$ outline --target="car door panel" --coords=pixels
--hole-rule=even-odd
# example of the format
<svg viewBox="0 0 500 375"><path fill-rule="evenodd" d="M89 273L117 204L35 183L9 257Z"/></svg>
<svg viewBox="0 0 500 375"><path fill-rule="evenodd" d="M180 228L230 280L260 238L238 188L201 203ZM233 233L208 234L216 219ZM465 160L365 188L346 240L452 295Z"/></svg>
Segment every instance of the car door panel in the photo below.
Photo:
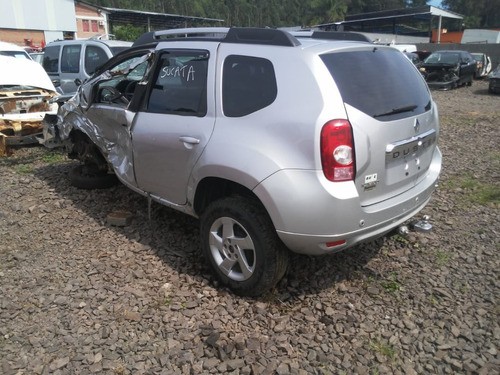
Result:
<svg viewBox="0 0 500 375"><path fill-rule="evenodd" d="M203 151L212 133L215 120L214 114L215 98L206 95L207 87L214 89L215 64L210 57L215 55L215 44L211 51L205 43L203 50L187 49L165 50L161 52L146 110L138 113L132 132L135 171L138 187L149 194L176 205L186 204L188 182L193 167Z"/></svg>

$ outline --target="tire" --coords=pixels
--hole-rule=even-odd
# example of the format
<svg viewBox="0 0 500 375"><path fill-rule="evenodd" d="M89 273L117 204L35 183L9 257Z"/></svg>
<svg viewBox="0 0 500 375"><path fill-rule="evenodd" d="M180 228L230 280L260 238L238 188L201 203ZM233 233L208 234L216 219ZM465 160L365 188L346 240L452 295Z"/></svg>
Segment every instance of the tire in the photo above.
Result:
<svg viewBox="0 0 500 375"><path fill-rule="evenodd" d="M274 227L265 209L255 199L232 196L211 203L200 217L200 233L203 252L213 271L222 284L227 286L236 294L243 296L258 296L273 288L285 274L288 263L288 251L277 235Z"/></svg>
<svg viewBox="0 0 500 375"><path fill-rule="evenodd" d="M92 190L93 189L102 189L109 188L116 185L118 181L117 177L113 174L106 173L99 170L95 167L87 165L78 165L70 171L69 175L70 183L71 185L80 189Z"/></svg>

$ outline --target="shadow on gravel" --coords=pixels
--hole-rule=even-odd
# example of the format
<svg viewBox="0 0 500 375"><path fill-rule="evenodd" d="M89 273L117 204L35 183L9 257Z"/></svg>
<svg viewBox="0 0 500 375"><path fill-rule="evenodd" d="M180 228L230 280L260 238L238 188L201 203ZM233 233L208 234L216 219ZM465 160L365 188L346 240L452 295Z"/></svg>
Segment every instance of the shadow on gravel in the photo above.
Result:
<svg viewBox="0 0 500 375"><path fill-rule="evenodd" d="M480 95L485 96L494 95L488 92L490 91L487 89L482 88L480 89L473 89L473 94L476 95Z"/></svg>
<svg viewBox="0 0 500 375"><path fill-rule="evenodd" d="M186 274L204 284L208 279L213 286L214 279L199 249L199 220L153 202L151 213L151 220L149 220L147 199L120 184L110 189L98 190L81 190L69 185L68 173L76 164L70 161L36 168L33 175L46 183L57 195L59 200L65 200L63 207L72 206L88 215L89 219L124 236L129 240L123 247L130 246L131 241L143 245L144 249L153 253L169 266L181 274ZM380 239L369 243L363 244L340 253L326 256L313 257L291 254L289 271L275 291L280 301L293 301L306 294L316 294L346 279L365 278L372 276L372 271L365 267L371 258L377 254L384 240ZM117 210L126 210L133 213L132 223L125 227L110 226L106 222L106 215Z"/></svg>

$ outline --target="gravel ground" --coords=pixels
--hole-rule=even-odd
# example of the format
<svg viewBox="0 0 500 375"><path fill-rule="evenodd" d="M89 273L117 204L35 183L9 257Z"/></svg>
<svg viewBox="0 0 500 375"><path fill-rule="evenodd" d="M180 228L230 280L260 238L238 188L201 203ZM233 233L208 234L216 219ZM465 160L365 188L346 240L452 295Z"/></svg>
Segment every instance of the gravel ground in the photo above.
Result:
<svg viewBox="0 0 500 375"><path fill-rule="evenodd" d="M435 228L429 233L412 233L407 238L395 234L332 256L315 258L293 255L288 275L274 291L259 299L239 298L217 285L198 252L198 221L156 204L149 221L146 200L121 185L105 191L82 191L69 186L67 175L74 163L61 154L38 147L16 149L12 157L0 159L0 363L1 374L219 374L492 374L500 372L499 279L499 245L500 97L487 95L487 82L474 82L473 87L432 94L439 105L442 129L440 144L445 159L440 189L422 213L430 215ZM107 225L106 216L119 209L133 213L132 224L122 227Z"/></svg>

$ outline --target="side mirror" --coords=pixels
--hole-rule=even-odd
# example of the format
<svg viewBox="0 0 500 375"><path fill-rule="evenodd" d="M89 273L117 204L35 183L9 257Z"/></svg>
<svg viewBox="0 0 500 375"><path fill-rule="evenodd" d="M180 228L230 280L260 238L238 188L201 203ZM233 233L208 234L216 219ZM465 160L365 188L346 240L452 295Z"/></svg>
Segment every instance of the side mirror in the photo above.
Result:
<svg viewBox="0 0 500 375"><path fill-rule="evenodd" d="M60 79L53 79L52 82L54 86L54 87L58 88L56 87L60 87L61 84Z"/></svg>
<svg viewBox="0 0 500 375"><path fill-rule="evenodd" d="M82 83L82 81L78 78L77 77L74 81L74 82L76 86L80 86Z"/></svg>

